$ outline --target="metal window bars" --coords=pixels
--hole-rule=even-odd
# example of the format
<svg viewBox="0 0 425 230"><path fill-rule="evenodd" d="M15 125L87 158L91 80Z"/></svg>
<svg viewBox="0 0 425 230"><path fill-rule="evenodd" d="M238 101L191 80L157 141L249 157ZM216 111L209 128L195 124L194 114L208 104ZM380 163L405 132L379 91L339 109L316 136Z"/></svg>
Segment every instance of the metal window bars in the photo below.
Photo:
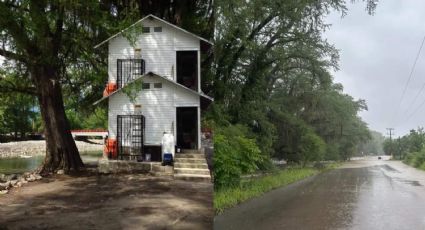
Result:
<svg viewBox="0 0 425 230"><path fill-rule="evenodd" d="M123 160L138 160L143 157L144 149L145 121L145 117L142 115L117 115L117 133L118 149L118 153L117 158Z"/></svg>
<svg viewBox="0 0 425 230"><path fill-rule="evenodd" d="M145 61L142 59L117 59L117 88L121 88L125 86L128 83L135 79L141 75L145 74Z"/></svg>

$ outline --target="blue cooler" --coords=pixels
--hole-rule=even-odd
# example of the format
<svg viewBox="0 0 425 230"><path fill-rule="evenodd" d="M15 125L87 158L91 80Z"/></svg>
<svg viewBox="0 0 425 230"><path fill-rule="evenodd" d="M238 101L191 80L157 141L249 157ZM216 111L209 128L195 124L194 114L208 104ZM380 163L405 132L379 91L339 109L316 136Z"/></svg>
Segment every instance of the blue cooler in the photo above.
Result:
<svg viewBox="0 0 425 230"><path fill-rule="evenodd" d="M164 153L163 156L163 163L161 164L166 165L173 165L173 157L172 153Z"/></svg>

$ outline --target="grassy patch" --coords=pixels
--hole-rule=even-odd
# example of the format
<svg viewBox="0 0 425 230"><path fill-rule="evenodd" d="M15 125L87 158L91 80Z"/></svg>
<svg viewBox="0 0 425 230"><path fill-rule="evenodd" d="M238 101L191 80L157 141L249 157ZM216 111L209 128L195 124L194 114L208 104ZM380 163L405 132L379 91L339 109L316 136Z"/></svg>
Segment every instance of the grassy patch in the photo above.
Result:
<svg viewBox="0 0 425 230"><path fill-rule="evenodd" d="M290 184L308 177L315 175L324 170L329 170L337 167L339 164L330 164L325 169L321 170L313 168L292 168L288 169L280 170L269 175L264 176L260 178L256 178L247 180L241 183L241 185L239 186L229 188L225 188L215 191L214 198L214 208L217 215L222 212L226 209L234 206L238 204L251 198L259 196L266 192L279 187Z"/></svg>

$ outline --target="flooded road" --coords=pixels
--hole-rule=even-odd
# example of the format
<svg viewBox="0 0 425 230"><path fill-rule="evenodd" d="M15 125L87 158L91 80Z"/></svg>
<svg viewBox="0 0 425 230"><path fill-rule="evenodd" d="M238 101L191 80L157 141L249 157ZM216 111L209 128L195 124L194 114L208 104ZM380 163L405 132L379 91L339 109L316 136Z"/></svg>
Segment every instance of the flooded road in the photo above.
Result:
<svg viewBox="0 0 425 230"><path fill-rule="evenodd" d="M261 197L253 199L225 212L215 218L214 229L300 229L305 230L312 229L316 230L323 229L367 229L421 230L425 229L425 172L417 170L396 161L385 161L372 159L353 161L336 170L330 171L280 189L273 190Z"/></svg>

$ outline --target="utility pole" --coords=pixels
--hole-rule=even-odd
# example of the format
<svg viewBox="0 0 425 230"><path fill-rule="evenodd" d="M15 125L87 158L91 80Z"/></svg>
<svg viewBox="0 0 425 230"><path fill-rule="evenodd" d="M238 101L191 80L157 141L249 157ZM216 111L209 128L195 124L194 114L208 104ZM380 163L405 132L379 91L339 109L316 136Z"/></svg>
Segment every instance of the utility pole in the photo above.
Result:
<svg viewBox="0 0 425 230"><path fill-rule="evenodd" d="M392 140L392 136L394 133L393 134L394 128L385 128L388 130L390 138L390 155L393 156L393 149Z"/></svg>
<svg viewBox="0 0 425 230"><path fill-rule="evenodd" d="M399 160L402 160L401 149L401 140L399 136L398 138L398 148L399 156Z"/></svg>

